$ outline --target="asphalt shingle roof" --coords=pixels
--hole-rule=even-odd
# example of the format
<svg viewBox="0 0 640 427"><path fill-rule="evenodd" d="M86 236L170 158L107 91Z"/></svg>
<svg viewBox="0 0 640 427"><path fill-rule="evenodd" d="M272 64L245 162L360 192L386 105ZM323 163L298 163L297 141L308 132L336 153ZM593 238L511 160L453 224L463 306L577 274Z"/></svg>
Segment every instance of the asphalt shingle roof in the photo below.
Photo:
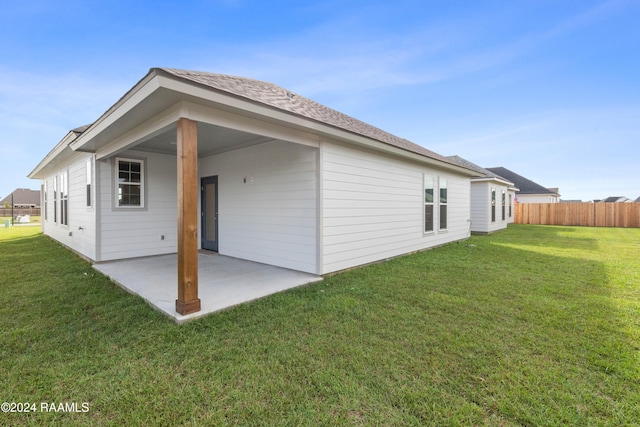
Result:
<svg viewBox="0 0 640 427"><path fill-rule="evenodd" d="M489 170L482 167L468 160L456 155L453 156L448 156L448 160L449 159L455 162L468 169L470 169L482 174L487 178L496 178L505 181L510 181L505 178L494 173Z"/></svg>
<svg viewBox="0 0 640 427"><path fill-rule="evenodd" d="M164 72L176 77L261 104L267 105L293 114L373 139L415 153L450 164L459 165L447 158L410 141L394 135L323 105L272 83L248 78L214 73L184 70L169 68L158 68L153 70Z"/></svg>
<svg viewBox="0 0 640 427"><path fill-rule="evenodd" d="M557 194L546 188L504 167L493 167L486 169L496 174L513 183L519 189L518 194Z"/></svg>
<svg viewBox="0 0 640 427"><path fill-rule="evenodd" d="M6 203L11 203L13 194L13 202L14 206L40 206L40 191L22 188L18 188L2 200L0 202L0 208Z"/></svg>

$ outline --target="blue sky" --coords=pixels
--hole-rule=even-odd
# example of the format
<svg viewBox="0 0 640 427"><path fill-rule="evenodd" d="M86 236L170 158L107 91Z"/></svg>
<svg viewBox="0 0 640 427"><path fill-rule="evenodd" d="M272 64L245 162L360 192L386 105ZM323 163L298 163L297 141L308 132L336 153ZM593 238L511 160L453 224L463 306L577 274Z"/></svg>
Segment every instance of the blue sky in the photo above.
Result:
<svg viewBox="0 0 640 427"><path fill-rule="evenodd" d="M31 0L23 2L3 2L0 17L0 199L18 187L39 188L39 183L25 177L70 129L93 122L153 67L170 67L239 75L269 81L447 156L456 154L485 167L504 166L547 187L559 187L563 198L587 200L615 195L640 197L640 4L637 0L433 1L285 1L213 0L151 1Z"/></svg>

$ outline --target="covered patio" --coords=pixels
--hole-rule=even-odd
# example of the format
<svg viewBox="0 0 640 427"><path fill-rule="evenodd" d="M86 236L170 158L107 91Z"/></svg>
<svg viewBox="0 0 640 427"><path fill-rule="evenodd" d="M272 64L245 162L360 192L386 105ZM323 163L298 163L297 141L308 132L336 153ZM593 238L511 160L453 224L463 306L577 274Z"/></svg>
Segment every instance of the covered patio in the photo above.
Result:
<svg viewBox="0 0 640 427"><path fill-rule="evenodd" d="M180 323L243 303L292 288L323 280L320 276L216 254L198 253L199 297L201 301L201 310L184 316L176 311L176 277L178 273L178 257L174 254L122 260L94 264L94 268L109 277L125 290L140 296L155 308Z"/></svg>

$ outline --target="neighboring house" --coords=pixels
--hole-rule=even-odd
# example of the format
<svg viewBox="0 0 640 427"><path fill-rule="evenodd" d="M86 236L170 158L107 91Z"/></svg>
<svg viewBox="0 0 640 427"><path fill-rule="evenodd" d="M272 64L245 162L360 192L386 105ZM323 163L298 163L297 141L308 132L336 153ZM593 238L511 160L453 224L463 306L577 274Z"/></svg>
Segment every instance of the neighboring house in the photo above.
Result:
<svg viewBox="0 0 640 427"><path fill-rule="evenodd" d="M613 196L603 199L598 201L598 202L607 203L618 203L633 202L633 200L623 196Z"/></svg>
<svg viewBox="0 0 640 427"><path fill-rule="evenodd" d="M518 203L559 203L560 199L559 188L546 188L504 167L493 167L487 169L492 172L508 181L512 182L518 189L516 193Z"/></svg>
<svg viewBox="0 0 640 427"><path fill-rule="evenodd" d="M199 311L197 249L209 249L225 255L316 274L327 274L469 237L470 203L470 178L479 174L425 148L395 136L270 83L239 77L155 67L92 125L69 132L28 176L44 182L43 232L95 262L178 252L178 267L176 312L183 314Z"/></svg>
<svg viewBox="0 0 640 427"><path fill-rule="evenodd" d="M635 198L635 202L637 203L640 203L640 198L639 196L636 200Z"/></svg>
<svg viewBox="0 0 640 427"><path fill-rule="evenodd" d="M471 178L471 232L476 233L489 233L506 228L508 224L514 222L514 210L515 194L518 189L513 183L499 176L494 173L458 156L450 156L449 158L462 166L476 171L483 176Z"/></svg>
<svg viewBox="0 0 640 427"><path fill-rule="evenodd" d="M20 188L15 190L10 194L6 197L0 201L0 207L4 207L6 205L10 205L13 203L13 208L36 208L40 207L40 190L35 190Z"/></svg>

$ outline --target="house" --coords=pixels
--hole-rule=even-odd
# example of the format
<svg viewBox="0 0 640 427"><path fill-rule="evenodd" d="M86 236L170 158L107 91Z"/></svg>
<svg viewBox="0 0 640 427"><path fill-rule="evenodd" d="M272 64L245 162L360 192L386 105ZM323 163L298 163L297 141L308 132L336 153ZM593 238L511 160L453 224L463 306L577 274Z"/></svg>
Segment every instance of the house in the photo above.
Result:
<svg viewBox="0 0 640 427"><path fill-rule="evenodd" d="M8 206L12 204L14 208L36 208L40 207L40 191L22 188L18 188L6 197L0 201L0 207Z"/></svg>
<svg viewBox="0 0 640 427"><path fill-rule="evenodd" d="M451 160L463 166L478 172L481 176L471 178L470 202L471 206L471 233L489 233L506 228L508 224L514 222L514 207L516 188L512 182L459 156L449 156Z"/></svg>
<svg viewBox="0 0 640 427"><path fill-rule="evenodd" d="M559 188L546 188L504 167L492 167L486 169L512 183L519 189L516 193L517 202L522 203L559 203L560 199Z"/></svg>
<svg viewBox="0 0 640 427"><path fill-rule="evenodd" d="M598 202L605 203L618 203L633 202L633 200L623 196L613 196L603 199L598 201Z"/></svg>
<svg viewBox="0 0 640 427"><path fill-rule="evenodd" d="M428 248L469 237L470 178L478 173L409 141L390 134L271 83L240 77L155 67L92 124L69 132L28 176L43 181L43 232L94 262L177 253L178 266L176 311L183 315L201 310L198 294L198 250L203 249L246 260L322 275Z"/></svg>

